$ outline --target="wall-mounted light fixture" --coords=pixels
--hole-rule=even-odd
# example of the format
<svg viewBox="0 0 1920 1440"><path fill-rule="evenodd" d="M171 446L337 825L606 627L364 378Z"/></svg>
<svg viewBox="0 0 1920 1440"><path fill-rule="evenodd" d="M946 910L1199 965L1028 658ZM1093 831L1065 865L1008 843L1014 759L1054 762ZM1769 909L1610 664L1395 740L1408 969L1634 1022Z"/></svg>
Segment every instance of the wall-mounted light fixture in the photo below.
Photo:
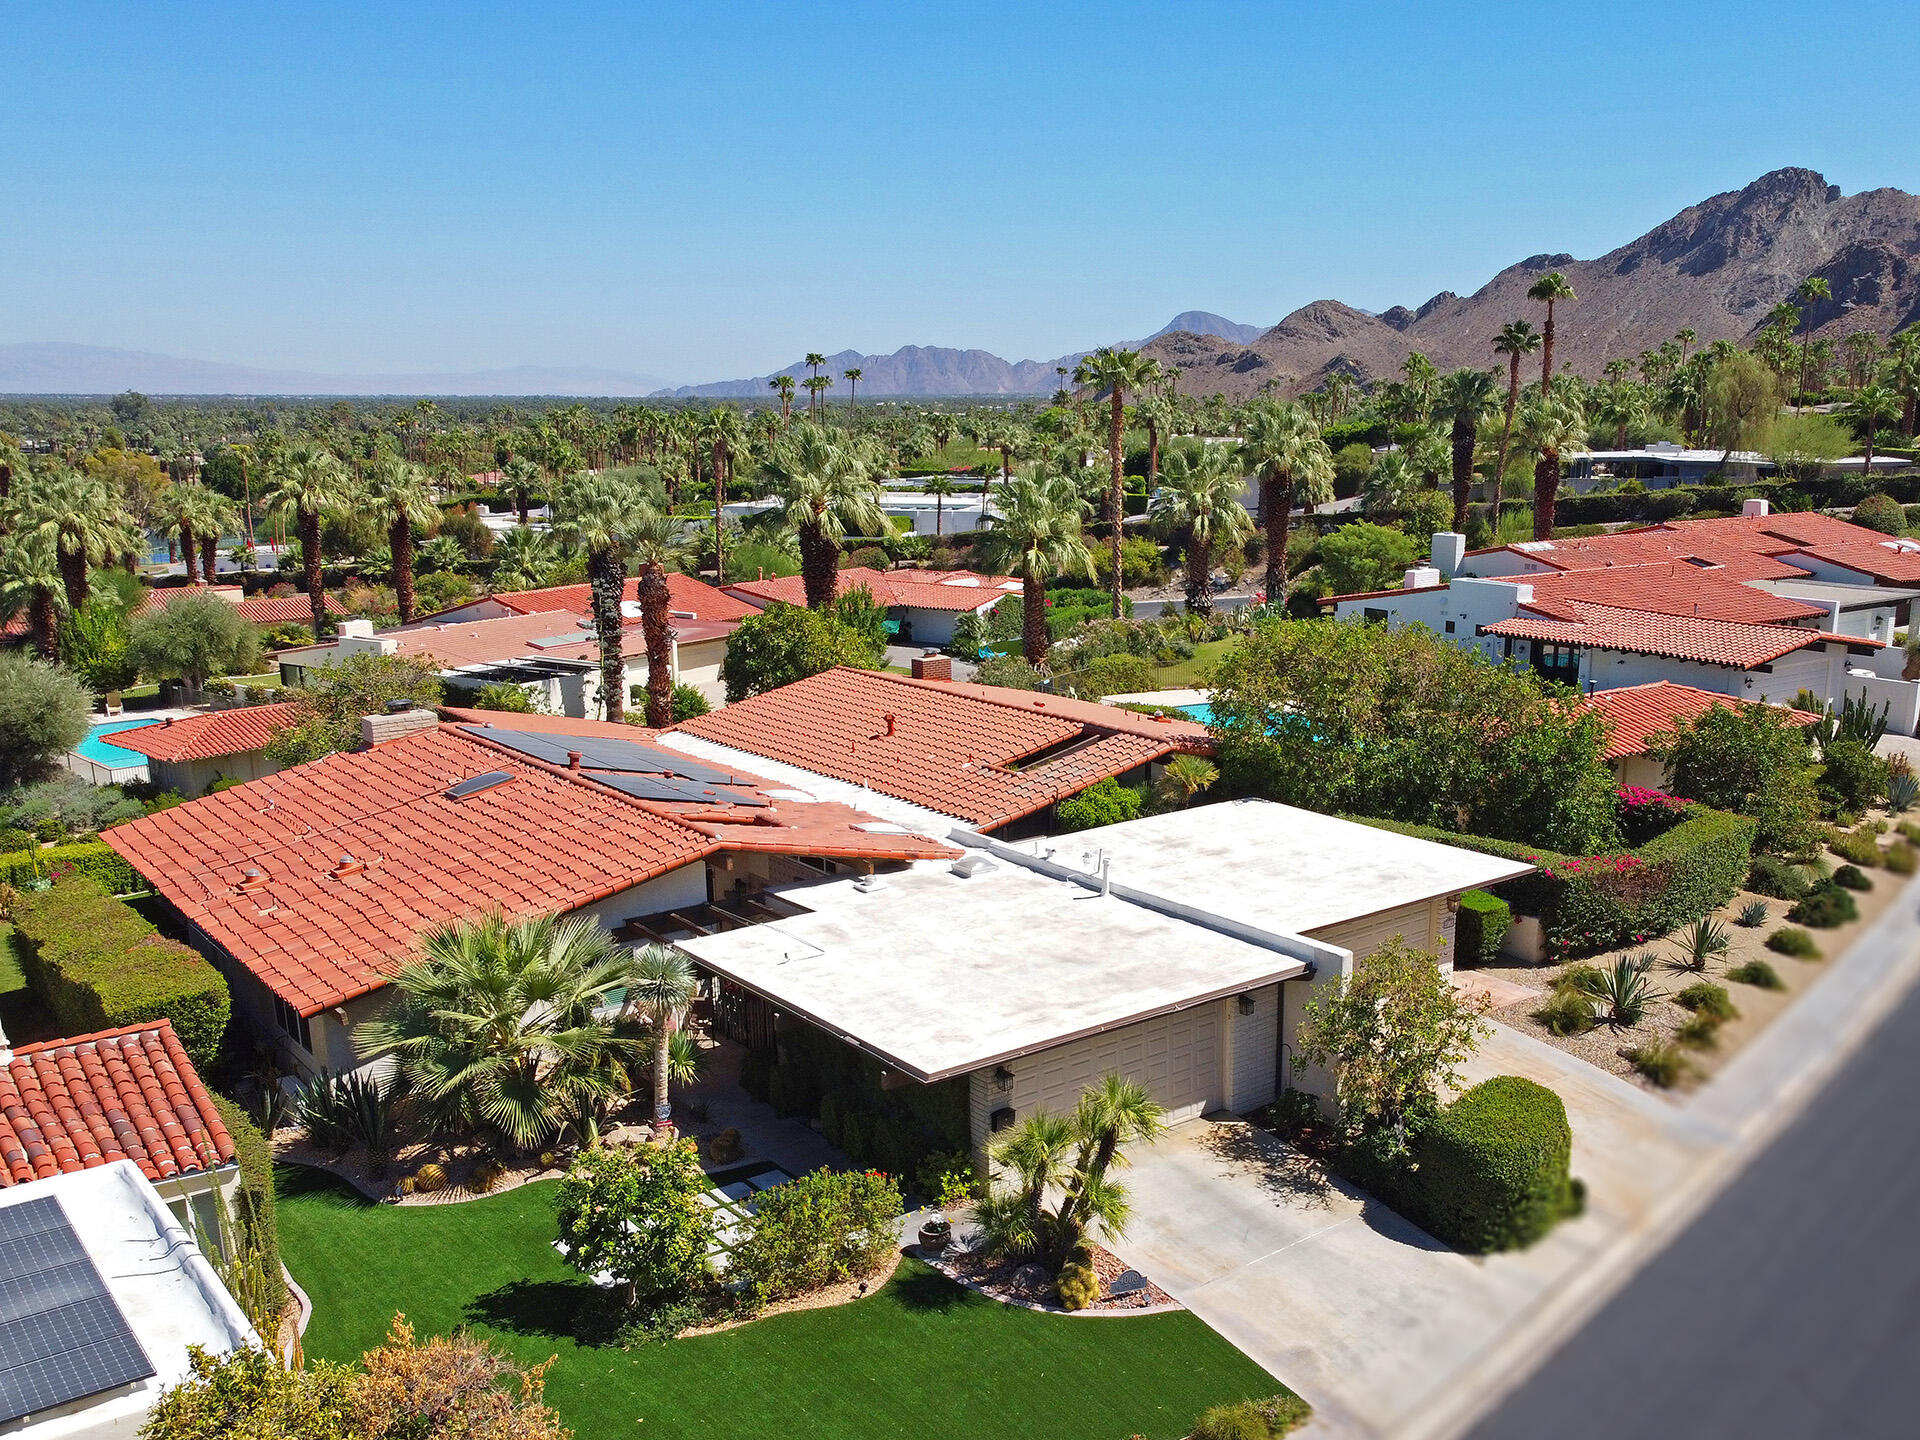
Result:
<svg viewBox="0 0 1920 1440"><path fill-rule="evenodd" d="M1256 1005L1255 997L1251 992L1240 994L1237 998L1238 1013L1244 1016L1252 1015L1255 1011Z"/></svg>
<svg viewBox="0 0 1920 1440"><path fill-rule="evenodd" d="M997 1088L1003 1091L1009 1090L1014 1078L1014 1073L1004 1065L997 1065L993 1073L993 1078Z"/></svg>

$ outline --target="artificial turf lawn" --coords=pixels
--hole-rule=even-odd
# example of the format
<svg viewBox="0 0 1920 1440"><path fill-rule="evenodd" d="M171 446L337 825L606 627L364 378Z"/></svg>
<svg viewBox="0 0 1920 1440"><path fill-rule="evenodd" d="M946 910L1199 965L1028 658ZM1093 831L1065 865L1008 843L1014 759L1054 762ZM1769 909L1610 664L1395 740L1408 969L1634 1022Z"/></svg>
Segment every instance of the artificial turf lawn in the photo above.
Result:
<svg viewBox="0 0 1920 1440"><path fill-rule="evenodd" d="M315 1306L304 1344L309 1357L349 1360L381 1341L394 1311L404 1311L423 1335L469 1326L530 1363L558 1356L547 1378L547 1398L581 1440L688 1440L756 1435L974 1440L1003 1435L1116 1440L1136 1432L1154 1440L1185 1435L1200 1411L1213 1404L1276 1393L1279 1384L1188 1312L1114 1319L1076 1319L1006 1307L955 1285L911 1259L882 1290L850 1305L776 1316L721 1334L632 1347L582 1345L572 1337L604 1297L553 1252L555 1182L540 1182L495 1197L432 1207L371 1206L317 1172L281 1168L279 1213L283 1257Z"/></svg>
<svg viewBox="0 0 1920 1440"><path fill-rule="evenodd" d="M1209 683L1213 672L1225 655L1238 642L1234 637L1197 643L1194 656L1171 665L1156 668L1153 675L1153 689L1199 688Z"/></svg>

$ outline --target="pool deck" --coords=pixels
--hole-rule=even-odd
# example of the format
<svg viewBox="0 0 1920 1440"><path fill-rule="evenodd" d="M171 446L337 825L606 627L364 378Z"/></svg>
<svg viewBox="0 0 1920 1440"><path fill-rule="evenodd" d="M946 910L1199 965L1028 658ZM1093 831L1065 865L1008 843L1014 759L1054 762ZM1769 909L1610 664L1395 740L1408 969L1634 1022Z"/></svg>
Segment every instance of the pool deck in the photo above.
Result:
<svg viewBox="0 0 1920 1440"><path fill-rule="evenodd" d="M1174 708L1210 704L1211 692L1197 689L1183 688L1103 696L1102 703L1114 705L1141 705Z"/></svg>

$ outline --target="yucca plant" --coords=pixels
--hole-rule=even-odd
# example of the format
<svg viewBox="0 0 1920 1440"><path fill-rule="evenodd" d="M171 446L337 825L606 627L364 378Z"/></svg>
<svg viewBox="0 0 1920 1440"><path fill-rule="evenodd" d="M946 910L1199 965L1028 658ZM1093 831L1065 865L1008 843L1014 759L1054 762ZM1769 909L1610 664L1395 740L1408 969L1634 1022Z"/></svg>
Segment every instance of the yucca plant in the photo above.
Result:
<svg viewBox="0 0 1920 1440"><path fill-rule="evenodd" d="M340 1155L349 1149L354 1141L349 1113L350 1107L345 1082L347 1078L322 1068L321 1073L303 1088L297 1103L297 1116L313 1146Z"/></svg>
<svg viewBox="0 0 1920 1440"><path fill-rule="evenodd" d="M1608 1023L1629 1028L1640 1021L1653 1001L1662 998L1648 978L1655 962L1654 955L1645 954L1635 957L1620 957L1610 970L1593 969L1580 975L1579 988L1606 1006Z"/></svg>
<svg viewBox="0 0 1920 1440"><path fill-rule="evenodd" d="M1736 916L1736 923L1745 928L1757 928L1766 924L1769 917L1768 909L1764 901L1755 899L1744 904Z"/></svg>
<svg viewBox="0 0 1920 1440"><path fill-rule="evenodd" d="M1684 968L1703 973L1710 959L1727 952L1730 947L1730 937L1725 927L1709 917L1701 917L1683 933L1681 942L1685 951L1685 958L1680 962Z"/></svg>

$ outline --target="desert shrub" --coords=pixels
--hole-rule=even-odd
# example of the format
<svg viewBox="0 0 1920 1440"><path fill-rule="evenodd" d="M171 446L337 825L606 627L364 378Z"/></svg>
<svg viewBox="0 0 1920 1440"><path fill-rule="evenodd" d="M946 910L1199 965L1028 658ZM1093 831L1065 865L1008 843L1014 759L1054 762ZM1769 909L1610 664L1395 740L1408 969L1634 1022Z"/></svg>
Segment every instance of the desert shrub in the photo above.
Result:
<svg viewBox="0 0 1920 1440"><path fill-rule="evenodd" d="M1767 922L1769 913L1766 903L1760 899L1744 903L1736 916L1736 923L1744 928L1759 928Z"/></svg>
<svg viewBox="0 0 1920 1440"><path fill-rule="evenodd" d="M671 719L675 724L710 713L711 706L701 691L692 685L680 683L674 686L671 693L670 709Z"/></svg>
<svg viewBox="0 0 1920 1440"><path fill-rule="evenodd" d="M1697 1015L1704 1015L1717 1023L1737 1018L1738 1012L1724 986L1705 981L1698 981L1685 987L1673 997L1675 1003Z"/></svg>
<svg viewBox="0 0 1920 1440"><path fill-rule="evenodd" d="M0 856L9 856L18 852L37 849L39 843L37 837L28 831L10 827L0 828Z"/></svg>
<svg viewBox="0 0 1920 1440"><path fill-rule="evenodd" d="M1765 960L1754 960L1729 969L1726 973L1726 978L1737 983L1747 984L1761 989L1778 990L1786 988L1777 971Z"/></svg>
<svg viewBox="0 0 1920 1440"><path fill-rule="evenodd" d="M1787 918L1796 924L1820 928L1831 928L1858 919L1858 908L1851 894L1835 885L1829 884L1816 889L1789 909Z"/></svg>
<svg viewBox="0 0 1920 1440"><path fill-rule="evenodd" d="M102 892L111 895L127 894L145 888L144 883L132 866L103 841L80 841L46 848L34 847L20 853L0 855L0 883L18 884L35 876L53 876L68 872L93 881Z"/></svg>
<svg viewBox="0 0 1920 1440"><path fill-rule="evenodd" d="M1598 1020L1592 1000L1584 994L1569 988L1556 988L1545 1003L1533 1015L1552 1035L1567 1036L1582 1033L1592 1029Z"/></svg>
<svg viewBox="0 0 1920 1440"><path fill-rule="evenodd" d="M1814 939L1807 930L1791 927L1783 927L1768 937L1767 946L1776 952L1796 958L1812 960L1820 958L1821 953Z"/></svg>
<svg viewBox="0 0 1920 1440"><path fill-rule="evenodd" d="M1863 742L1849 738L1837 738L1826 745L1822 757L1822 769L1817 783L1820 791L1843 809L1857 812L1863 810L1884 793L1888 775L1887 764Z"/></svg>
<svg viewBox="0 0 1920 1440"><path fill-rule="evenodd" d="M225 981L196 950L160 936L152 923L81 875L71 874L16 903L14 920L27 982L68 1035L84 1034L167 1018L196 1067L211 1073L229 1017L230 999Z"/></svg>
<svg viewBox="0 0 1920 1440"><path fill-rule="evenodd" d="M1882 852L1882 864L1893 874L1904 876L1912 875L1920 865L1920 853L1910 844L1904 841L1895 841Z"/></svg>
<svg viewBox="0 0 1920 1440"><path fill-rule="evenodd" d="M1886 493L1875 493L1867 496L1855 506L1852 516L1853 523L1893 536L1903 535L1907 531L1903 507Z"/></svg>
<svg viewBox="0 0 1920 1440"><path fill-rule="evenodd" d="M974 677L976 683L1030 691L1038 689L1042 678L1041 673L1018 654L989 657L980 663Z"/></svg>
<svg viewBox="0 0 1920 1440"><path fill-rule="evenodd" d="M1129 821L1140 817L1144 797L1140 790L1121 785L1116 778L1109 776L1080 793L1059 802L1057 814L1061 830L1076 831Z"/></svg>
<svg viewBox="0 0 1920 1440"><path fill-rule="evenodd" d="M1836 870L1832 878L1835 884L1849 890L1867 892L1873 890L1873 881L1856 866L1849 864Z"/></svg>
<svg viewBox="0 0 1920 1440"><path fill-rule="evenodd" d="M1855 866L1879 866L1883 859L1877 835L1863 828L1855 832L1835 835L1828 843L1832 851Z"/></svg>
<svg viewBox="0 0 1920 1440"><path fill-rule="evenodd" d="M1722 1022L1711 1015L1700 1013L1689 1016L1679 1027L1675 1033L1680 1043L1697 1048L1712 1048L1717 1045L1719 1028Z"/></svg>
<svg viewBox="0 0 1920 1440"><path fill-rule="evenodd" d="M1645 1044L1629 1048L1625 1053L1625 1057L1637 1072L1659 1088L1669 1088L1677 1082L1686 1069L1686 1059L1675 1045L1663 1042Z"/></svg>
<svg viewBox="0 0 1920 1440"><path fill-rule="evenodd" d="M1134 655L1110 654L1094 658L1076 670L1055 675L1061 691L1084 699L1097 700L1109 695L1141 692L1153 689L1153 671L1147 660Z"/></svg>
<svg viewBox="0 0 1920 1440"><path fill-rule="evenodd" d="M808 1292L855 1276L873 1273L897 1251L902 1202L897 1182L873 1171L810 1172L762 1194L749 1235L736 1247L728 1272L729 1279L744 1282L759 1303Z"/></svg>
<svg viewBox="0 0 1920 1440"><path fill-rule="evenodd" d="M1101 1288L1097 1274L1089 1264L1070 1264L1061 1270L1055 1281L1056 1293L1062 1308L1073 1312L1087 1308L1099 1300Z"/></svg>
<svg viewBox="0 0 1920 1440"><path fill-rule="evenodd" d="M1289 1391L1266 1399L1243 1401L1211 1407L1198 1418L1191 1432L1191 1440L1271 1440L1286 1435L1306 1423L1313 1413L1307 1402Z"/></svg>
<svg viewBox="0 0 1920 1440"><path fill-rule="evenodd" d="M55 757L77 745L87 733L93 693L68 670L13 652L0 654L0 789L48 772Z"/></svg>
<svg viewBox="0 0 1920 1440"><path fill-rule="evenodd" d="M1517 1248L1534 1242L1576 1205L1569 1169L1571 1134L1563 1102L1550 1090L1520 1076L1500 1076L1473 1086L1444 1108L1413 1142L1417 1166L1412 1184L1421 1223L1435 1236L1461 1249L1476 1253Z"/></svg>
<svg viewBox="0 0 1920 1440"><path fill-rule="evenodd" d="M1780 856L1769 854L1760 854L1753 857L1747 881L1747 888L1755 893L1789 901L1800 899L1806 895L1810 887L1805 877L1798 868Z"/></svg>
<svg viewBox="0 0 1920 1440"><path fill-rule="evenodd" d="M1591 976L1583 975L1578 983L1581 992L1590 995L1606 1009L1608 1021L1616 1026L1631 1027L1640 1022L1649 1006L1662 995L1653 988L1649 976L1655 959L1650 953L1634 957L1621 956L1609 970L1593 970Z"/></svg>
<svg viewBox="0 0 1920 1440"><path fill-rule="evenodd" d="M1469 967L1492 964L1498 957L1501 942L1512 921L1512 910L1505 900L1481 890L1467 890L1460 895L1456 934L1455 965Z"/></svg>

